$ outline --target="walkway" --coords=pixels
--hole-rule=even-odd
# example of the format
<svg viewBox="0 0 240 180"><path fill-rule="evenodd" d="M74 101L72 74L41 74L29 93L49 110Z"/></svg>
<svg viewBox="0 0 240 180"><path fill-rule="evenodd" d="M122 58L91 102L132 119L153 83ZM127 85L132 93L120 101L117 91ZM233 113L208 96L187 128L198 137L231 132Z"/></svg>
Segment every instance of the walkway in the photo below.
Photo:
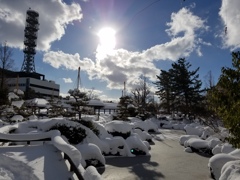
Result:
<svg viewBox="0 0 240 180"><path fill-rule="evenodd" d="M154 144L150 146L152 149L150 150L151 156L141 156L133 158L127 157L122 157L106 158L106 166L105 170L102 175L104 180L162 180L160 179L169 180L211 180L209 171L207 166L209 157L205 157L194 153L190 153L184 152L184 148L178 143L180 135L184 134L184 131L168 130L161 130L162 134L154 134Z"/></svg>

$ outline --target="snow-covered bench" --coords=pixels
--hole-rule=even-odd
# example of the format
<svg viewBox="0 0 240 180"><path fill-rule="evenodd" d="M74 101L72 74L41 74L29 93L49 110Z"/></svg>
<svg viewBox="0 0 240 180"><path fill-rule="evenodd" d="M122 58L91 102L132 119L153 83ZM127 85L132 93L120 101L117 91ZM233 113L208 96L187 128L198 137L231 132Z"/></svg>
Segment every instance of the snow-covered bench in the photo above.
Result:
<svg viewBox="0 0 240 180"><path fill-rule="evenodd" d="M59 131L57 130L53 130L48 132L43 133L25 134L8 134L0 133L0 142L27 142L28 145L32 141L52 141L53 145L64 154L64 159L68 160L68 161L70 165L70 171L75 173L78 179L80 180L84 180L84 179L81 173L81 169L78 167L81 167L81 158L82 160L81 154L75 147L65 142L60 135L61 135Z"/></svg>

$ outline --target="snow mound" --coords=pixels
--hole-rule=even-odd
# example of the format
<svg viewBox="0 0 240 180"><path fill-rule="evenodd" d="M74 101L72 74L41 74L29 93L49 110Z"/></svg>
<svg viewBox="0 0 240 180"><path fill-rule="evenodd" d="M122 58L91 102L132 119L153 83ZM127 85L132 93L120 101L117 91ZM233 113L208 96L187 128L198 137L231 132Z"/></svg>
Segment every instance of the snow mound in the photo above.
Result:
<svg viewBox="0 0 240 180"><path fill-rule="evenodd" d="M221 153L222 154L217 154L210 158L209 161L208 166L211 170L211 173L214 175L215 179L219 179L221 175L221 170L224 165L225 164L230 161L240 160L240 158L238 157L233 156L229 154L225 154Z"/></svg>
<svg viewBox="0 0 240 180"><path fill-rule="evenodd" d="M221 171L221 175L219 179L220 180L235 180L239 179L240 175L240 160L236 160L238 161L232 161L228 162L223 166Z"/></svg>
<svg viewBox="0 0 240 180"><path fill-rule="evenodd" d="M132 128L132 126L127 122L118 120L114 120L114 121L109 122L106 124L105 125L106 130L109 132L117 132L126 133L131 132Z"/></svg>
<svg viewBox="0 0 240 180"><path fill-rule="evenodd" d="M99 161L102 165L105 165L105 159L101 152L101 151L98 146L97 146L94 144L89 143L87 144L79 144L75 146L81 153L82 157L82 159L86 161L86 160L95 159ZM85 163L86 165L86 162Z"/></svg>
<svg viewBox="0 0 240 180"><path fill-rule="evenodd" d="M179 142L181 145L185 145L183 144L188 140L192 138L199 138L199 136L195 135L182 135L183 136L180 136Z"/></svg>

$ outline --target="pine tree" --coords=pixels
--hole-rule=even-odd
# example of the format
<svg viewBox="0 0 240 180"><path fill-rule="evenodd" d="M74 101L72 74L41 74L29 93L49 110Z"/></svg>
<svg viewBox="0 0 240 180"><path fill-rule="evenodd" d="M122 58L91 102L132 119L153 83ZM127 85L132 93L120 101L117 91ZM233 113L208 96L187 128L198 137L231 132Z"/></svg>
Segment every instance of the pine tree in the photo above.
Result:
<svg viewBox="0 0 240 180"><path fill-rule="evenodd" d="M166 70L161 70L161 72L159 76L157 75L158 82L153 83L157 86L158 90L156 93L159 97L162 109L163 108L169 114L171 113L172 109L172 103L173 99L172 99L171 82L171 77L169 73L170 72L164 71Z"/></svg>
<svg viewBox="0 0 240 180"><path fill-rule="evenodd" d="M81 106L86 106L89 99L87 95L87 93L83 92L82 92L78 89L70 89L68 92L70 95L71 96L75 99L76 102L70 104L74 107L76 108L74 109L78 111L79 119L80 121L82 112L81 110Z"/></svg>
<svg viewBox="0 0 240 180"><path fill-rule="evenodd" d="M172 77L172 89L174 96L175 104L176 104L175 108L181 112L185 114L196 114L196 111L198 104L203 98L201 94L204 90L201 90L202 83L199 79L199 74L196 73L199 71L199 67L195 70L191 71L189 69L192 65L188 62L186 62L185 58L180 58L177 62L172 64L172 68L168 71Z"/></svg>
<svg viewBox="0 0 240 180"><path fill-rule="evenodd" d="M119 98L121 99L120 100L118 104L118 116L117 118L124 121L128 121L128 117L130 117L129 109L129 105L133 102L132 101L130 96L123 96Z"/></svg>
<svg viewBox="0 0 240 180"><path fill-rule="evenodd" d="M209 91L209 95L208 99L211 103L211 109L216 112L223 121L225 127L229 129L230 134L229 141L235 146L239 148L240 146L240 113L239 109L240 105L240 90L239 92L240 86L240 52L233 52L232 55L232 68L228 68L224 67L222 69L222 73L217 84L213 89Z"/></svg>
<svg viewBox="0 0 240 180"><path fill-rule="evenodd" d="M191 64L184 59L185 58L180 58L178 61L172 64L172 68L167 71L163 71L158 77L159 81L155 83L159 90L157 93L162 101L163 105L169 113L170 110L174 111L178 111L186 115L195 114L197 113L197 107L199 103L203 98L201 93L204 91L201 88L202 83L199 79L199 74L197 74L199 68L195 69L197 70L190 71Z"/></svg>

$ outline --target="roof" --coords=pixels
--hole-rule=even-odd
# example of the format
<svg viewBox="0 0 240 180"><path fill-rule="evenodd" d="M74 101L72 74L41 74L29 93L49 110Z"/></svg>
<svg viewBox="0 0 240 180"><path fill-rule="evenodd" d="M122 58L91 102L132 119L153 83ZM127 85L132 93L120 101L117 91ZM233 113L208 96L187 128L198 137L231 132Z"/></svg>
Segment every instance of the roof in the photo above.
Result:
<svg viewBox="0 0 240 180"><path fill-rule="evenodd" d="M91 101L90 99L87 105L89 106L96 107L104 107L104 103L99 100L95 99L91 99Z"/></svg>

